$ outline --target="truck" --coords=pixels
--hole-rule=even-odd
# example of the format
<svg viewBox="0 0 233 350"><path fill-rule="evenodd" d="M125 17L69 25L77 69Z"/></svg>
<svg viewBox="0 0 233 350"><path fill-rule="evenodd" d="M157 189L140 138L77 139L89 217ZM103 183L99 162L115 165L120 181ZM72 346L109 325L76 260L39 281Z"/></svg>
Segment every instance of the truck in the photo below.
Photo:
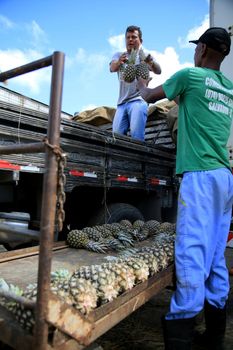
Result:
<svg viewBox="0 0 233 350"><path fill-rule="evenodd" d="M175 159L175 147L166 119L166 112L153 107L154 111L149 116L146 129L146 143L134 140L127 136L113 135L111 131L111 123L104 124L99 127L74 120L73 116L62 112L61 117L61 144L62 156L60 164L62 172L59 182L61 186L59 200L65 197L62 204L58 203L63 209L65 218L62 231L57 230L55 239L65 238L68 231L72 229L119 221L124 218L133 221L137 219L149 220L153 218L161 221L174 220L175 214L175 197L176 191L174 171ZM38 238L36 234L40 226L40 215L42 186L45 167L42 153L34 154L29 153L23 156L16 154L1 155L0 166L0 184L1 188L0 205L1 226L0 231L0 241L8 250L34 244ZM14 145L24 143L34 142L45 137L47 129L48 106L42 103L10 90L5 87L0 87L0 140L1 146Z"/></svg>
<svg viewBox="0 0 233 350"><path fill-rule="evenodd" d="M60 111L60 104L62 80L61 53L57 52L49 58L0 74L1 81L53 63L50 102L49 106L14 92L6 88L1 88L0 116L1 124L0 174L1 184L0 213L1 211L0 241L9 251L0 254L0 275L11 283L24 287L28 284L38 282L37 301L27 306L36 310L35 331L33 335L22 329L9 312L1 307L0 340L16 349L84 349L102 334L119 322L156 294L173 283L173 264L169 266L114 300L101 306L85 317L69 305L63 302L50 291L50 271L62 266L71 269L75 266L97 264L104 261L104 256L96 253L72 249L65 242L67 234L70 230L107 223L120 222L123 218L131 221L155 219L159 221L175 222L176 200L179 181L174 175L175 159L175 146L164 113L148 119L145 144L125 136L112 135L110 124L99 127L75 121L72 116ZM210 25L220 25L232 32L232 24L226 15L224 23L215 17L217 6L226 6L228 15L232 4L227 1L210 1ZM232 151L231 136L228 143L230 158ZM230 64L226 68L226 74L230 73ZM52 325L52 332L48 333L48 327ZM232 52L228 59L232 62ZM61 123L57 121L61 115Z"/></svg>

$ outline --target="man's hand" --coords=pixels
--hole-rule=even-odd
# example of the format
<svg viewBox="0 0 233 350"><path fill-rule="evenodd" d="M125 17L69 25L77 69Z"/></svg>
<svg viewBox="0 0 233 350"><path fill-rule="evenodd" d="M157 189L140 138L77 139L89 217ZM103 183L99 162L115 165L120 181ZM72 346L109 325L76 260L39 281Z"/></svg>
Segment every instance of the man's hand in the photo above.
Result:
<svg viewBox="0 0 233 350"><path fill-rule="evenodd" d="M153 61L153 56L152 58L151 54L148 54L146 58L145 57L145 62L149 64L151 64Z"/></svg>
<svg viewBox="0 0 233 350"><path fill-rule="evenodd" d="M156 62L154 60L151 54L148 54L146 58L145 57L145 62L148 64L149 68L153 73L157 74L161 74L161 69L160 65Z"/></svg>
<svg viewBox="0 0 233 350"><path fill-rule="evenodd" d="M119 57L119 65L123 64L128 60L127 55L128 54L124 53Z"/></svg>
<svg viewBox="0 0 233 350"><path fill-rule="evenodd" d="M122 54L121 55L118 60L111 61L110 66L110 72L116 72L120 69L121 65L125 63L128 59L127 57L127 53L126 52Z"/></svg>
<svg viewBox="0 0 233 350"><path fill-rule="evenodd" d="M137 88L139 91L143 88L148 86L149 82L153 79L151 77L148 79L144 79L140 77L139 77L137 81Z"/></svg>

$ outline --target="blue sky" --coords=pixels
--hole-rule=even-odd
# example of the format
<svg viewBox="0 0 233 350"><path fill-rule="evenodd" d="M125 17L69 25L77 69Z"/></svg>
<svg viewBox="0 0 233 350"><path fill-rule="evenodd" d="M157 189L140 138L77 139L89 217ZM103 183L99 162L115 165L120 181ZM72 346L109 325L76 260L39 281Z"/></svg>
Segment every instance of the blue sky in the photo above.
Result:
<svg viewBox="0 0 233 350"><path fill-rule="evenodd" d="M143 1L111 0L82 0L0 0L0 35L1 39L0 54L0 70L5 71L30 62L50 55L55 51L61 51L65 53L65 66L62 110L71 114L75 112L100 106L108 106L115 107L118 96L118 83L116 73L109 73L109 63L114 52L124 50L124 35L126 27L133 24L141 27L143 34L143 47L151 51L162 68L162 74L153 76L150 86L155 86L160 84L173 73L179 69L193 64L194 45L187 42L189 40L198 38L209 26L209 0L147 0ZM49 104L50 75L51 68L47 68L9 80L7 87L20 93Z"/></svg>

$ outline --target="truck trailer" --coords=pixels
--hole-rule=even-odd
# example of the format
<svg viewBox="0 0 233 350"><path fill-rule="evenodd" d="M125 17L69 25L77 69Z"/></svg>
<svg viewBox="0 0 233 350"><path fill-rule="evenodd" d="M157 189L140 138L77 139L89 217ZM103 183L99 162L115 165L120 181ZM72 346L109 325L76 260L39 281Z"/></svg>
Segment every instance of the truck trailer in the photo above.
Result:
<svg viewBox="0 0 233 350"><path fill-rule="evenodd" d="M9 283L24 288L36 282L36 299L29 299L1 290L0 298L6 298L20 305L20 310L28 310L29 314L35 311L35 324L33 333L22 327L10 311L0 305L0 341L16 349L84 349L94 342L100 336L165 288L172 285L174 269L171 257L166 266L138 283L109 302L104 303L85 315L51 291L51 272L59 268L71 270L78 267L106 264L106 254L101 254L81 249L71 249L66 242L66 236L70 231L128 220L132 222L153 220L175 222L176 198L179 182L175 175L175 145L165 117L148 119L146 144L133 140L129 137L113 135L109 127L98 127L73 120L71 116L61 111L62 78L64 58L62 52L55 52L52 56L0 74L0 82L42 67L52 65L50 106L48 106L5 88L1 88L0 115L1 130L0 137L0 184L1 188L0 209L1 214L0 233L1 243L9 250L0 254L0 276ZM221 22L215 11L218 6L226 8L228 14L232 8L232 2L226 1L210 1L210 25L223 26L232 33L232 24L226 15L227 21ZM136 255L151 249L152 240L137 242ZM107 258L114 259L119 253L110 253ZM229 141L229 153L231 158L232 137Z"/></svg>

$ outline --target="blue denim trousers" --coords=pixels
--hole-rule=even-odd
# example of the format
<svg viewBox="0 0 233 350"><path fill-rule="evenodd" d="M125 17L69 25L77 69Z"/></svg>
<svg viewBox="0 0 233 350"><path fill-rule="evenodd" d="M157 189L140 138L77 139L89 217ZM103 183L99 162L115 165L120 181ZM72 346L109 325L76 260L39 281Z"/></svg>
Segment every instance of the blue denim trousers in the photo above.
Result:
<svg viewBox="0 0 233 350"><path fill-rule="evenodd" d="M144 100L135 100L127 102L117 106L117 109L113 121L113 133L117 133L121 134L126 135L129 130L132 138L144 141L145 133L145 127L147 119L147 104Z"/></svg>
<svg viewBox="0 0 233 350"><path fill-rule="evenodd" d="M181 184L178 201L178 210L175 247L175 264L177 281L176 286L177 287L171 298L170 310L165 319L191 318L198 314L203 308L205 299L214 307L223 308L228 297L229 287L229 278L224 255L231 220L233 199L233 176L229 170L225 168L221 168L216 170L204 171L188 172L184 174Z"/></svg>

